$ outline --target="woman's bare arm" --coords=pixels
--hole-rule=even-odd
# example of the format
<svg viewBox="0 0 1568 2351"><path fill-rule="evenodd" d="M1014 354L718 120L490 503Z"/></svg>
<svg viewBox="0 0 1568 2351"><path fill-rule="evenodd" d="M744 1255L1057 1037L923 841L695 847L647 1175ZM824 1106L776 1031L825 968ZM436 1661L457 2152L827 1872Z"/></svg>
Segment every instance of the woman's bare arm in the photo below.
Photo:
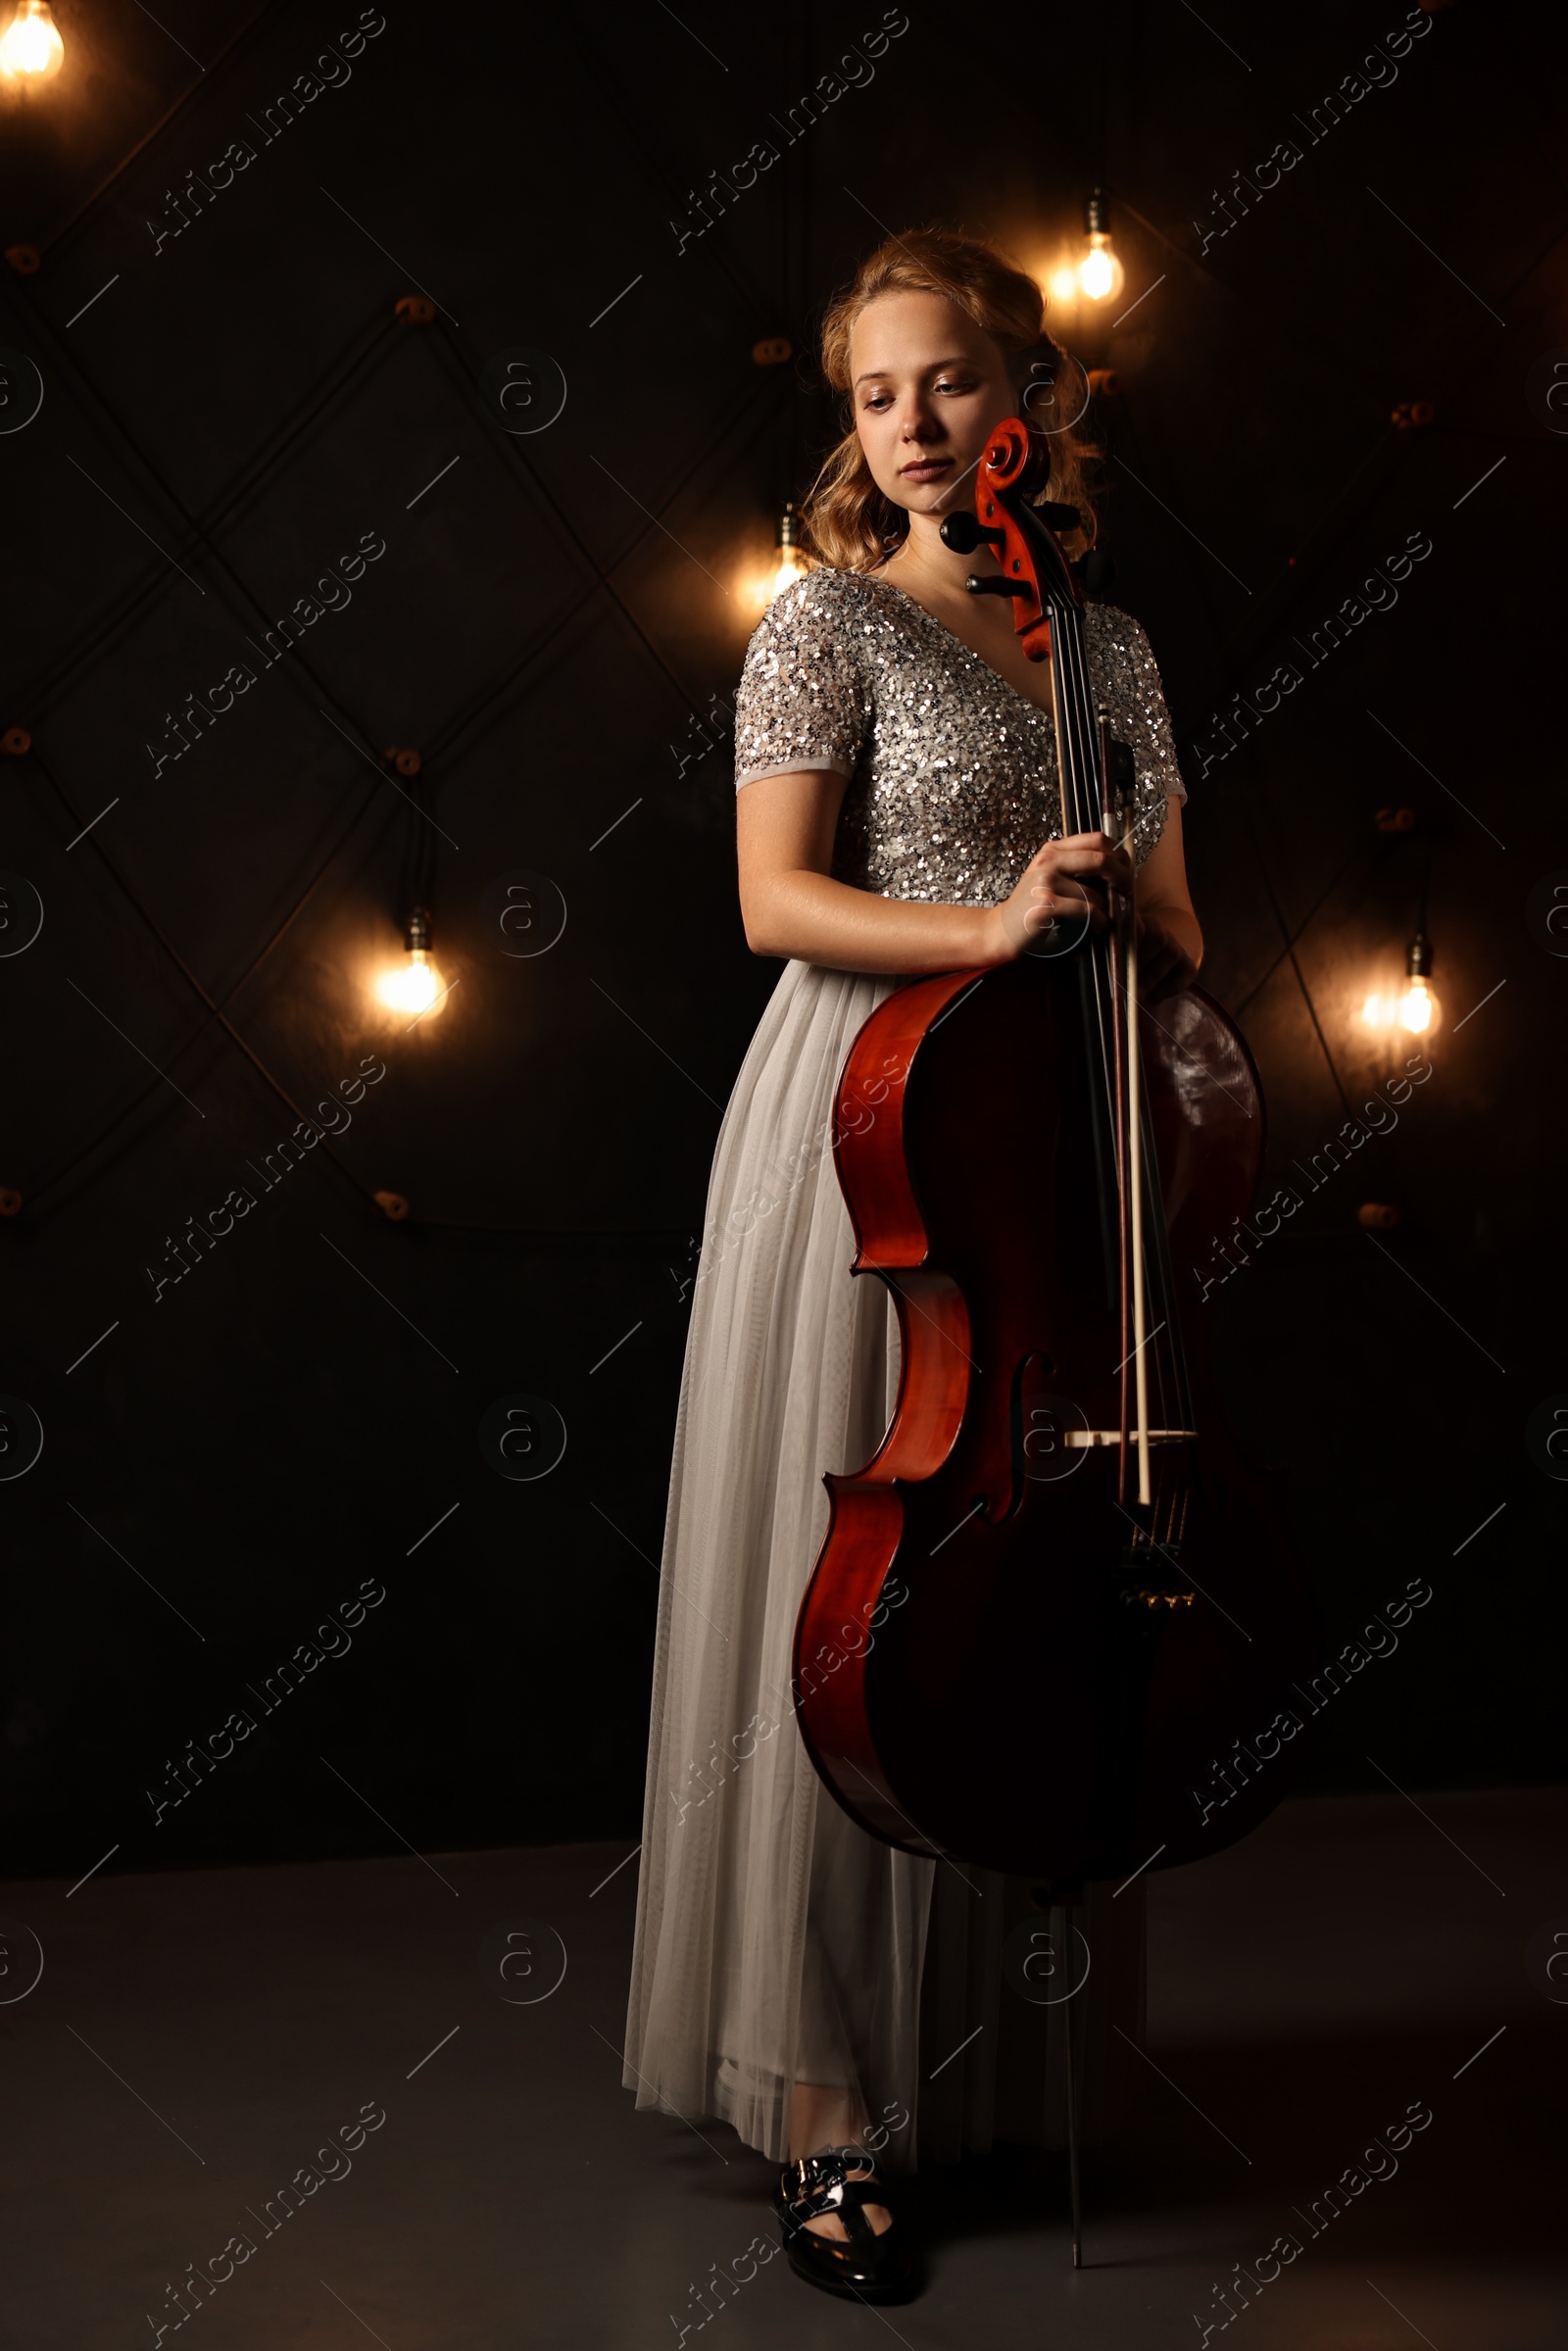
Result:
<svg viewBox="0 0 1568 2351"><path fill-rule="evenodd" d="M1139 970L1141 987L1151 996L1166 995L1192 983L1204 954L1201 930L1192 904L1185 868L1180 801L1171 797L1166 804L1166 819L1160 838L1136 876L1135 904L1140 920Z"/></svg>
<svg viewBox="0 0 1568 2351"><path fill-rule="evenodd" d="M1131 871L1124 857L1097 832L1044 845L1007 900L989 909L886 898L831 878L833 841L847 779L820 769L766 777L742 787L737 796L738 859L741 906L748 945L758 955L792 957L837 969L907 976L986 966L1013 959L1047 919L1081 911L1085 895L1075 876L1126 887Z"/></svg>
<svg viewBox="0 0 1568 2351"><path fill-rule="evenodd" d="M888 899L830 878L835 828L848 780L834 771L802 771L763 778L742 787L737 796L737 835L740 900L748 944L755 954L792 957L839 969L884 973L941 972L998 960L985 920L987 909Z"/></svg>

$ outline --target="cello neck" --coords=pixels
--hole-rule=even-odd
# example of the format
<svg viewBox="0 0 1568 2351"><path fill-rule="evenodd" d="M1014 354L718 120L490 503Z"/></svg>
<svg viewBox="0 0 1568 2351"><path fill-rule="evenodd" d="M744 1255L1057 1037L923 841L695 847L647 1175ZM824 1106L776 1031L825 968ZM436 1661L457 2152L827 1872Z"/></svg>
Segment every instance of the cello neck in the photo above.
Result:
<svg viewBox="0 0 1568 2351"><path fill-rule="evenodd" d="M1121 848L1132 850L1136 797L1123 772L1124 756L1100 715L1088 667L1082 590L1057 535L1080 527L1078 509L1046 502L1051 470L1051 438L1019 417L995 428L976 473L975 517L951 517L942 527L946 543L965 553L983 540L994 549L1013 596L1014 628L1031 660L1050 658L1063 834L1106 831ZM1131 904L1115 893L1106 923L1086 942L1085 1039L1091 1064L1098 1072L1095 1124L1115 1140L1103 1180L1102 1232L1117 1235L1115 1278L1131 1347L1122 1363L1121 1486L1125 1497L1135 1432L1139 1503L1152 1504L1150 1431L1152 1375L1179 1400L1184 1427L1189 1385L1178 1319L1172 1311L1157 1166L1146 1146L1146 1101L1140 1054L1136 918ZM1159 1319L1149 1328L1152 1289ZM1136 1391L1136 1415L1127 1392L1129 1376Z"/></svg>

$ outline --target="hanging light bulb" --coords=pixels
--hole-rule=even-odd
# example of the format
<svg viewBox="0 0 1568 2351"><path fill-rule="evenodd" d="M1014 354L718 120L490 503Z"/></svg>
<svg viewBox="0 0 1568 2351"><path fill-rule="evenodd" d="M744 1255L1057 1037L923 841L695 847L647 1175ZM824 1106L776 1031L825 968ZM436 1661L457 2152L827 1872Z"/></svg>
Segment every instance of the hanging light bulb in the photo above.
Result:
<svg viewBox="0 0 1568 2351"><path fill-rule="evenodd" d="M65 46L46 0L19 0L11 20L0 39L0 76L31 84L51 77L61 70Z"/></svg>
<svg viewBox="0 0 1568 2351"><path fill-rule="evenodd" d="M769 586L769 597L779 594L797 579L806 576L811 566L800 545L800 518L794 502L786 502L780 516L777 543L778 563Z"/></svg>
<svg viewBox="0 0 1568 2351"><path fill-rule="evenodd" d="M1125 283L1125 272L1113 250L1109 227L1109 205L1103 189L1096 186L1087 200L1085 219L1088 248L1076 270L1077 288L1090 301L1101 302L1118 295Z"/></svg>
<svg viewBox="0 0 1568 2351"><path fill-rule="evenodd" d="M1364 1004L1361 1017L1366 1026L1381 1030L1399 1029L1413 1036L1431 1038L1442 1022L1442 1005L1429 985L1434 952L1424 932L1418 932L1407 950L1405 986L1397 994L1371 994Z"/></svg>
<svg viewBox="0 0 1568 2351"><path fill-rule="evenodd" d="M428 909L417 906L411 910L406 936L406 960L380 973L374 991L386 1007L414 1018L425 1014L436 1017L443 1008L448 991L435 966L429 961L430 920Z"/></svg>
<svg viewBox="0 0 1568 2351"><path fill-rule="evenodd" d="M750 594L757 609L764 609L795 581L806 576L813 566L801 546L801 520L794 502L787 502L782 510L778 524L774 564L770 570L751 583Z"/></svg>
<svg viewBox="0 0 1568 2351"><path fill-rule="evenodd" d="M1433 952L1424 932L1418 932L1407 953L1407 975L1405 988L1396 1004L1397 1024L1413 1036L1431 1037L1441 1023L1442 1007L1430 986Z"/></svg>

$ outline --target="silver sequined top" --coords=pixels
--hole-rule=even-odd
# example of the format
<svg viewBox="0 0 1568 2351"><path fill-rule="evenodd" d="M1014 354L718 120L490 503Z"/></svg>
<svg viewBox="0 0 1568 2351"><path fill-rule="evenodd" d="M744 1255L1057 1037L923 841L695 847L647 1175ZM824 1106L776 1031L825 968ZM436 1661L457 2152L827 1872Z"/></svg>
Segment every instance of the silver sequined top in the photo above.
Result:
<svg viewBox="0 0 1568 2351"><path fill-rule="evenodd" d="M833 877L886 897L978 906L1004 900L1041 845L1063 833L1053 720L900 588L865 574L820 567L777 596L750 642L736 702L736 789L771 774L830 768L850 779L837 824ZM1084 612L1090 681L1110 718L1112 735L1131 745L1137 769L1137 857L1142 863L1163 830L1167 798L1186 799L1155 663L1142 625L1112 606L1091 603Z"/></svg>

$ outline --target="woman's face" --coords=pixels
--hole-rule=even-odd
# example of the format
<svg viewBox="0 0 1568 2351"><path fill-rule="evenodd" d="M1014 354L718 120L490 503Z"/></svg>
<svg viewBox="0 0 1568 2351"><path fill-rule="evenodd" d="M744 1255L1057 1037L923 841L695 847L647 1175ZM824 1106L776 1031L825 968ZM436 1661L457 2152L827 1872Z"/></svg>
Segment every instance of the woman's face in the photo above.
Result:
<svg viewBox="0 0 1568 2351"><path fill-rule="evenodd" d="M876 298L859 313L851 333L851 374L856 427L877 488L896 506L922 514L943 512L958 486L968 481L994 426L1016 409L1017 397L999 345L944 295L904 291Z"/></svg>

